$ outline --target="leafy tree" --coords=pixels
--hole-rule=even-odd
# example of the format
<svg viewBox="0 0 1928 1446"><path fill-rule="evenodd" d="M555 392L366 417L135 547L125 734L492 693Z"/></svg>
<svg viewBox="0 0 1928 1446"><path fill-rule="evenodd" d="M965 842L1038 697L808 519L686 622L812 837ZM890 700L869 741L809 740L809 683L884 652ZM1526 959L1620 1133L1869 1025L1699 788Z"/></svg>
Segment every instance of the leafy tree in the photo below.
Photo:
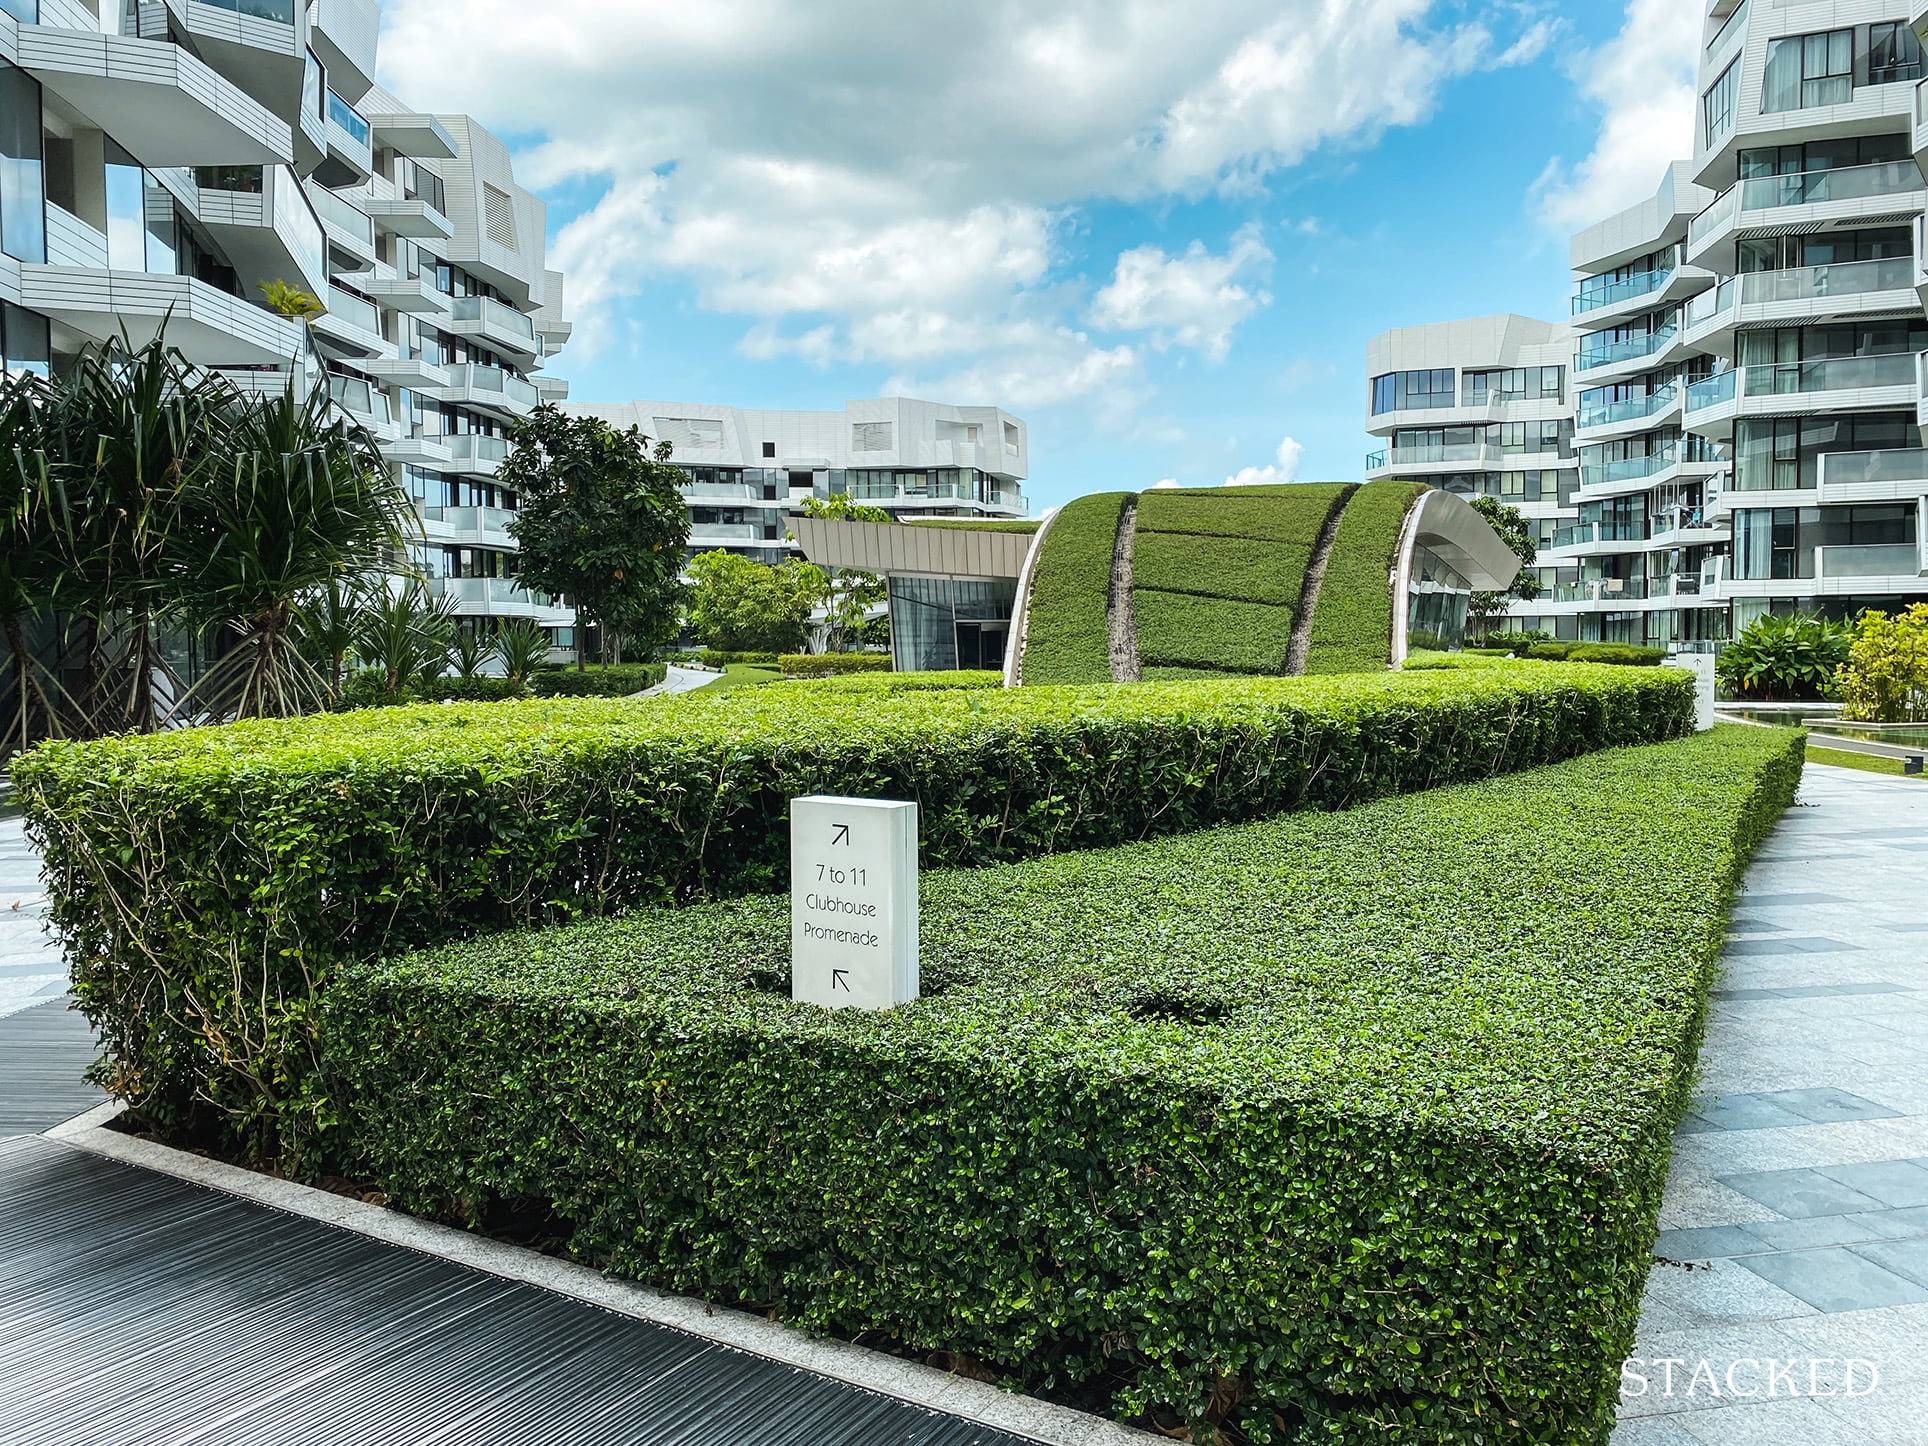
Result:
<svg viewBox="0 0 1928 1446"><path fill-rule="evenodd" d="M764 564L722 549L697 555L689 564L691 586L689 610L690 624L708 647L729 652L795 653L801 651L811 613L825 595L828 583L824 570L806 562L790 561L777 565Z"/></svg>
<svg viewBox="0 0 1928 1446"><path fill-rule="evenodd" d="M868 612L888 597L888 581L876 573L855 569L828 569L824 600L826 615L826 652L850 652L864 639ZM854 502L845 494L826 499L810 496L803 504L806 515L834 520L889 524L891 517L883 509Z"/></svg>
<svg viewBox="0 0 1928 1446"><path fill-rule="evenodd" d="M510 453L498 471L498 483L520 493L521 508L509 529L520 545L518 583L526 591L564 596L575 611L578 668L584 666L583 629L593 623L603 641L628 639L652 652L673 640L678 624L683 555L689 534L689 515L680 490L688 476L669 462L670 444L651 445L638 428L621 431L596 418L568 416L552 404L544 404L512 431Z"/></svg>
<svg viewBox="0 0 1928 1446"><path fill-rule="evenodd" d="M1766 701L1814 701L1833 696L1837 674L1849 659L1850 631L1849 626L1815 617L1763 615L1750 623L1736 640L1723 649L1716 663L1719 685L1733 698Z"/></svg>
<svg viewBox="0 0 1928 1446"><path fill-rule="evenodd" d="M1511 586L1503 591L1474 591L1471 596L1468 618L1468 633L1476 638L1485 636L1507 611L1513 600L1530 601L1541 596L1542 586L1535 566L1538 550L1531 525L1518 509L1487 495L1471 499L1470 504L1489 524L1521 561L1522 567Z"/></svg>
<svg viewBox="0 0 1928 1446"><path fill-rule="evenodd" d="M1853 626L1848 659L1837 675L1838 690L1843 703L1843 716L1850 720L1887 723L1928 721L1928 603L1916 603L1895 616L1878 610L1864 613Z"/></svg>

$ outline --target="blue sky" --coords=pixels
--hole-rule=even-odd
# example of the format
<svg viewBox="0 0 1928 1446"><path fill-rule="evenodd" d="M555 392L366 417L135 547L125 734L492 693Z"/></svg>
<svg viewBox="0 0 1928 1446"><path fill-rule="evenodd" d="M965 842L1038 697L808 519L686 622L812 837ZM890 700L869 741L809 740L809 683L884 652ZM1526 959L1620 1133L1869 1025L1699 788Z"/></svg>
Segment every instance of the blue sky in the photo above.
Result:
<svg viewBox="0 0 1928 1446"><path fill-rule="evenodd" d="M1566 231L1652 192L1667 158L1686 147L1699 25L1687 0L1219 0L1206 11L1161 0L816 0L807 8L780 0L556 0L535 10L503 0L389 0L385 78L415 105L469 112L512 139L520 176L549 200L552 259L568 269L578 339L553 366L582 401L650 398L813 409L889 392L1008 407L1030 423L1033 509L1097 489L1274 477L1356 478L1363 462L1364 343L1384 327L1511 309L1554 317L1567 304ZM449 27L476 38L472 65L447 66Z"/></svg>

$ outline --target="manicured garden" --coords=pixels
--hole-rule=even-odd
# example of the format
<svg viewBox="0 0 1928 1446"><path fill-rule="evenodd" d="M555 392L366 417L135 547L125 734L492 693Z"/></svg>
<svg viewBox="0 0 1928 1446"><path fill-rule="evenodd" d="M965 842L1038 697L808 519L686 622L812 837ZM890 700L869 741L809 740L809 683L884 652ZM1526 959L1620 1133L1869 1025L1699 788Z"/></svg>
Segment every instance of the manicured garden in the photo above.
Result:
<svg viewBox="0 0 1928 1446"><path fill-rule="evenodd" d="M1420 796L925 879L923 1001L890 1014L826 1013L787 1001L787 902L768 896L476 941L348 970L319 1003L345 1162L413 1210L481 1223L535 1210L596 1266L843 1334L974 1359L1017 1387L1114 1392L1117 1408L1257 1442L1604 1442L1647 1268L1672 1129L1685 1102L1730 891L1748 852L1790 800L1801 767L1798 737L1739 727Z"/></svg>
<svg viewBox="0 0 1928 1446"><path fill-rule="evenodd" d="M1105 682L1111 679L1107 630L1110 581L1119 523L1131 493L1090 494L1068 503L1053 519L1040 540L1022 654L1023 681L1043 685Z"/></svg>

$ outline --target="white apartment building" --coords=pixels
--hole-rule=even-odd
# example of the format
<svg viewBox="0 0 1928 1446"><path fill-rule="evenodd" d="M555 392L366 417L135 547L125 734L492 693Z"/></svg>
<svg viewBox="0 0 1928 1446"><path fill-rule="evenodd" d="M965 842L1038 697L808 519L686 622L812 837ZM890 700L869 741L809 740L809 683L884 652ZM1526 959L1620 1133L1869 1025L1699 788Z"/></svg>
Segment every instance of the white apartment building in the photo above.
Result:
<svg viewBox="0 0 1928 1446"><path fill-rule="evenodd" d="M848 402L842 411L767 411L713 405L648 401L619 404L571 403L565 408L672 444L672 460L692 477L684 492L691 514L691 553L727 549L770 564L798 555L789 536L789 517L809 497L844 497L882 509L899 521L915 518L1020 518L1027 511L1021 484L1029 472L1026 423L994 406L951 406L899 397Z"/></svg>
<svg viewBox="0 0 1928 1446"><path fill-rule="evenodd" d="M369 425L419 502L429 542L420 555L436 589L468 617L524 616L566 626L569 613L513 589L513 543L502 529L516 502L491 486L506 424L564 388L533 378L567 336L560 276L545 269L543 204L514 184L505 147L465 117L421 115L372 86L381 13L373 0L0 0L0 349L8 366L57 370L85 345L128 333L138 345L167 321L167 338L193 361L254 390L305 388L326 377L338 402ZM307 325L269 310L261 287L280 280L313 294L328 310Z"/></svg>
<svg viewBox="0 0 1928 1446"><path fill-rule="evenodd" d="M1548 554L1555 602L1516 607L1518 617L1570 636L1685 645L1721 639L1766 612L1844 616L1928 597L1928 369L1928 277L1922 246L1928 119L1920 32L1928 18L1921 0L1711 0L1705 16L1695 157L1672 167L1655 198L1583 232L1573 242L1577 344L1574 407L1581 486ZM1397 331L1368 349L1373 377L1401 347ZM1485 358L1467 351L1455 363L1479 366Z"/></svg>

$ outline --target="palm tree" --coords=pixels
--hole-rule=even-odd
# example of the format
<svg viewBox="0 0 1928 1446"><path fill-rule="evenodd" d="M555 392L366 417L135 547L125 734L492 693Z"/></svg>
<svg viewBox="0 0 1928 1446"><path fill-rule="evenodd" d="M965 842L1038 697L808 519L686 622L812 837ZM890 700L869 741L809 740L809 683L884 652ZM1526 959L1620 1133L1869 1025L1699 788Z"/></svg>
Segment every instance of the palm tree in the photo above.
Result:
<svg viewBox="0 0 1928 1446"><path fill-rule="evenodd" d="M213 463L195 470L170 547L188 617L231 640L229 648L193 689L194 698L215 717L282 717L324 706L332 694L328 683L297 646L296 616L303 599L346 579L384 571L417 529L412 503L393 480L372 437L360 425L336 413L325 389L297 397L291 385L282 395L255 399L229 394Z"/></svg>
<svg viewBox="0 0 1928 1446"><path fill-rule="evenodd" d="M472 679L482 676L488 661L494 656L495 650L492 639L485 635L478 624L469 623L457 626L452 636L448 657L456 676L463 679Z"/></svg>
<svg viewBox="0 0 1928 1446"><path fill-rule="evenodd" d="M25 620L49 615L67 575L63 530L67 520L64 490L47 465L40 432L48 404L45 381L25 373L0 375L0 626L9 647L14 705L0 740L0 756L30 746L37 736L59 736L63 730L61 716L47 690L59 691L58 678L48 672L26 641Z"/></svg>
<svg viewBox="0 0 1928 1446"><path fill-rule="evenodd" d="M297 605L294 617L294 630L300 651L320 672L331 704L340 699L349 659L354 655L364 599L360 582L331 578Z"/></svg>
<svg viewBox="0 0 1928 1446"><path fill-rule="evenodd" d="M377 589L362 612L356 651L362 662L383 672L386 692L392 698L401 696L410 686L439 677L444 667L456 624L446 602L431 602L419 580L411 578L399 590Z"/></svg>

